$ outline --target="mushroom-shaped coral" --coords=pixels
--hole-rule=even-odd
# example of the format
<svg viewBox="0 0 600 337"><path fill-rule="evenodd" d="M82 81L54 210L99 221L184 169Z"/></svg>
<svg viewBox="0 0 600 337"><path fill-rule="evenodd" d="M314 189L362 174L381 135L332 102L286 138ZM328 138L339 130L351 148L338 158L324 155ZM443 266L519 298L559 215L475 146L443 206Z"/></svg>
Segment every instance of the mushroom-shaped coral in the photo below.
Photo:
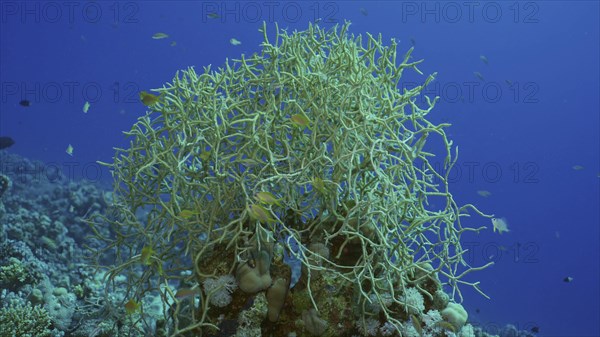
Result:
<svg viewBox="0 0 600 337"><path fill-rule="evenodd" d="M236 278L242 291L249 294L253 294L271 287L272 280L269 271L271 260L271 258L266 251L260 251L254 262L254 266L248 263L241 264L237 269L236 274Z"/></svg>
<svg viewBox="0 0 600 337"><path fill-rule="evenodd" d="M287 293L289 283L286 279L278 278L270 288L266 291L266 296L268 303L268 315L269 321L274 322L278 320L281 310L283 307Z"/></svg>
<svg viewBox="0 0 600 337"><path fill-rule="evenodd" d="M326 320L321 319L318 315L317 311L313 308L309 310L302 312L302 318L305 327L307 331L311 334L315 336L320 336L324 334L327 329L328 323Z"/></svg>

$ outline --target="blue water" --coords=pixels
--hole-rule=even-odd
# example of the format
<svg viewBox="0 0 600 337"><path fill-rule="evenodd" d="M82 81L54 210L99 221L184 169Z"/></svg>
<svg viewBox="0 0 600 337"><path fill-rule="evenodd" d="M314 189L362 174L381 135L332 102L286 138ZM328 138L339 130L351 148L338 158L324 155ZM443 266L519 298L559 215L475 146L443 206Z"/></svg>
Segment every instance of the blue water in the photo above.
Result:
<svg viewBox="0 0 600 337"><path fill-rule="evenodd" d="M484 212L508 219L510 233L492 233L490 221L477 217L465 220L468 225L489 227L479 235L465 235L465 245L471 248L470 264L477 266L495 260L495 266L471 275L469 281L479 281L489 300L466 288L464 302L472 323L490 328L510 323L525 330L538 325L542 336L600 336L600 318L599 117L599 4L593 1L485 2L206 2L176 1L22 2L2 1L0 11L0 74L1 78L0 117L0 136L10 136L17 142L9 151L63 168L70 177L110 182L109 173L96 164L96 160L110 162L116 147L128 146L123 134L146 111L137 97L139 91L157 88L173 78L175 71L194 65L199 73L204 65L222 66L225 60L257 52L263 36L257 31L264 19L273 33L275 20L283 28L305 30L309 21L320 19L324 27L350 19L352 34L381 33L385 41L396 38L401 54L414 44L413 60L426 59L420 68L426 75L437 71L437 79L426 91L441 98L430 117L433 121L453 123L448 132L461 151L451 186L458 204L474 203ZM159 31L170 35L167 39L155 40L150 37ZM423 81L425 76L408 75L406 81ZM220 13L220 19L206 18L209 11ZM88 113L81 111L86 100L92 103ZM24 97L32 103L28 108L18 104ZM70 143L74 147L73 157L64 152ZM232 36L243 43L237 47L229 43ZM486 198L477 194L478 189L492 193ZM568 276L574 279L569 283L562 281ZM479 71L484 82L473 74ZM485 55L488 65L479 58Z"/></svg>

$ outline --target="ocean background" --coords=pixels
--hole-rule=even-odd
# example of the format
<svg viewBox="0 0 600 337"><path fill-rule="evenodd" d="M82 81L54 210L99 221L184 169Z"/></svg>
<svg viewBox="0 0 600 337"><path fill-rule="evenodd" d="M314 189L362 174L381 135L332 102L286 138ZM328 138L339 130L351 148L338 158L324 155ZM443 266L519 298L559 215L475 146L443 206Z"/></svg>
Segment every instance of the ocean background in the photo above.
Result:
<svg viewBox="0 0 600 337"><path fill-rule="evenodd" d="M6 1L0 2L0 136L10 136L17 142L5 151L61 168L70 180L88 179L110 190L111 174L95 162L112 162L113 148L129 145L123 134L146 112L138 97L139 91L149 91L171 81L176 71L187 67L222 66L226 58L233 59L259 51L262 35L258 30L264 20L271 34L276 21L281 28L304 30L311 21L326 27L349 20L352 34L382 34L385 42L396 38L401 56L414 45L413 60L425 59L420 68L424 76L408 72L404 84L410 88L435 71L439 75L424 93L441 98L429 117L431 121L452 123L447 131L460 152L450 189L459 204L473 203L485 213L506 218L511 232L500 234L493 232L490 220L475 216L465 221L468 225L489 227L479 235L464 235L464 246L470 249L469 264L481 265L494 260L495 265L471 276L492 299L488 299L466 288L464 303L471 323L491 330L510 323L523 330L539 327L539 336L600 336L600 104L599 5L598 1L476 2L350 1L265 2L117 1L62 2ZM169 37L157 40L151 37L160 31ZM27 108L18 104L23 98L32 102ZM91 103L88 113L82 111L85 101ZM72 156L65 151L70 143L74 148ZM219 13L219 18L208 18L210 12ZM231 37L243 42L232 46Z"/></svg>

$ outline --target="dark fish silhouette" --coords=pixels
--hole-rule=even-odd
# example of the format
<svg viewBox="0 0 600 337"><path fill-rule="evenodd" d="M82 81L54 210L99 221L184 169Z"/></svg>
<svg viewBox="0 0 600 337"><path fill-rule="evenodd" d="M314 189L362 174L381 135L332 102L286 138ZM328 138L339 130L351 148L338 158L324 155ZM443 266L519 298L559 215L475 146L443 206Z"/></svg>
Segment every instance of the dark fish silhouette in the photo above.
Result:
<svg viewBox="0 0 600 337"><path fill-rule="evenodd" d="M13 139L9 137L0 137L0 150L3 149L7 148L11 146L15 143Z"/></svg>
<svg viewBox="0 0 600 337"><path fill-rule="evenodd" d="M19 103L21 106L28 107L31 105L30 101L29 101L25 99L23 101L22 99Z"/></svg>

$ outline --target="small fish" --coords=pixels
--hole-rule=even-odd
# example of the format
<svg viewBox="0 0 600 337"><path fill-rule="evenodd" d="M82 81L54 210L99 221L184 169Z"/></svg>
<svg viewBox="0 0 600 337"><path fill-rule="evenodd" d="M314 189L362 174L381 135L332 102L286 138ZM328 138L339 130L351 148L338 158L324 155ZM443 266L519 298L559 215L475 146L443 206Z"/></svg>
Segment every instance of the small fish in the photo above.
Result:
<svg viewBox="0 0 600 337"><path fill-rule="evenodd" d="M324 194L327 192L326 188L325 183L322 179L318 177L314 177L312 181L312 184L313 188L322 194Z"/></svg>
<svg viewBox="0 0 600 337"><path fill-rule="evenodd" d="M530 331L534 333L539 333L540 329L538 326L535 326L531 328Z"/></svg>
<svg viewBox="0 0 600 337"><path fill-rule="evenodd" d="M295 125L302 127L306 127L310 124L310 120L305 116L302 114L294 114L296 115L292 115L290 118Z"/></svg>
<svg viewBox="0 0 600 337"><path fill-rule="evenodd" d="M8 148L14 144L15 143L13 139L9 137L0 137L0 150L3 149Z"/></svg>
<svg viewBox="0 0 600 337"><path fill-rule="evenodd" d="M171 47L173 47L177 45L177 42L176 41L172 41L170 44Z"/></svg>
<svg viewBox="0 0 600 337"><path fill-rule="evenodd" d="M473 73L475 77L477 77L479 80L484 81L485 81L485 80L482 74L481 73L476 71L476 72Z"/></svg>
<svg viewBox="0 0 600 337"><path fill-rule="evenodd" d="M90 103L86 101L84 104L83 108L83 112L86 113L88 112L90 107Z"/></svg>
<svg viewBox="0 0 600 337"><path fill-rule="evenodd" d="M585 169L584 168L584 167L580 165L576 165L572 166L572 169L577 171Z"/></svg>
<svg viewBox="0 0 600 337"><path fill-rule="evenodd" d="M140 256L140 257L142 264L146 265L148 266L152 264L152 260L151 259L155 252L152 248L153 247L145 246L142 249Z"/></svg>
<svg viewBox="0 0 600 337"><path fill-rule="evenodd" d="M259 165L263 165L265 164L261 161L249 158L244 158L239 160L240 163L248 167L253 167Z"/></svg>
<svg viewBox="0 0 600 337"><path fill-rule="evenodd" d="M72 145L70 144L68 144L68 146L66 150L66 153L71 156L73 156L73 153L74 149Z"/></svg>
<svg viewBox="0 0 600 337"><path fill-rule="evenodd" d="M265 204L272 205L274 204L278 206L281 206L280 201L280 199L275 198L275 197L272 193L268 192L259 192L255 195L255 199Z"/></svg>
<svg viewBox="0 0 600 337"><path fill-rule="evenodd" d="M205 161L209 159L211 154L211 152L210 151L202 150L201 154L199 156L201 160Z"/></svg>
<svg viewBox="0 0 600 337"><path fill-rule="evenodd" d="M257 204L253 204L248 207L248 211L251 218L260 222L265 223L271 223L275 221L272 217L269 211L262 206Z"/></svg>
<svg viewBox="0 0 600 337"><path fill-rule="evenodd" d="M480 59L484 64L488 65L488 60L486 56L482 55L480 55Z"/></svg>
<svg viewBox="0 0 600 337"><path fill-rule="evenodd" d="M25 107L29 107L31 104L32 103L28 100L24 99L25 100L22 100L18 103L22 106Z"/></svg>
<svg viewBox="0 0 600 337"><path fill-rule="evenodd" d="M243 43L235 38L231 38L230 41L231 44L235 46L240 45Z"/></svg>
<svg viewBox="0 0 600 337"><path fill-rule="evenodd" d="M161 263L157 263L156 265L157 269L157 272L159 276L165 277L165 274Z"/></svg>
<svg viewBox="0 0 600 337"><path fill-rule="evenodd" d="M477 192L480 196L484 197L488 197L491 196L491 192L490 192L486 190L478 190Z"/></svg>
<svg viewBox="0 0 600 337"><path fill-rule="evenodd" d="M359 10L362 15L364 16L368 16L368 12L367 9L363 8L359 8L361 9Z"/></svg>
<svg viewBox="0 0 600 337"><path fill-rule="evenodd" d="M199 214L201 213L185 209L179 213L179 216L185 219L186 219L190 218L195 215Z"/></svg>
<svg viewBox="0 0 600 337"><path fill-rule="evenodd" d="M452 324L448 322L444 321L439 321L435 323L435 327L436 326L446 330L456 333L456 327Z"/></svg>
<svg viewBox="0 0 600 337"><path fill-rule="evenodd" d="M507 79L506 81L505 79L506 84L510 87L514 86L513 85L513 82L512 81Z"/></svg>
<svg viewBox="0 0 600 337"><path fill-rule="evenodd" d="M210 19L216 19L220 18L219 14L215 12L210 12L212 13L208 13L207 16Z"/></svg>
<svg viewBox="0 0 600 337"><path fill-rule="evenodd" d="M416 40L412 37L411 36L410 41L412 46L416 46Z"/></svg>
<svg viewBox="0 0 600 337"><path fill-rule="evenodd" d="M569 277L565 277L563 280L563 282L568 283L572 282L574 279L573 277L567 276Z"/></svg>
<svg viewBox="0 0 600 337"><path fill-rule="evenodd" d="M509 232L508 224L505 218L493 218L491 219L493 226L493 230L494 232L498 231L500 235L501 234L504 232Z"/></svg>
<svg viewBox="0 0 600 337"><path fill-rule="evenodd" d="M141 306L141 304L133 299L131 299L123 305L127 314L129 315L133 314L139 310Z"/></svg>
<svg viewBox="0 0 600 337"><path fill-rule="evenodd" d="M161 32L157 33L156 33L152 35L152 39L156 39L156 40L160 39L164 39L169 37L169 35Z"/></svg>
<svg viewBox="0 0 600 337"><path fill-rule="evenodd" d="M151 106L157 103L159 99L159 97L155 95L149 93L145 91L141 91L139 94L140 99L143 104L147 106Z"/></svg>
<svg viewBox="0 0 600 337"><path fill-rule="evenodd" d="M419 335L422 336L423 330L420 322L416 315L412 314L410 314L411 321L413 326Z"/></svg>
<svg viewBox="0 0 600 337"><path fill-rule="evenodd" d="M183 299L195 297L198 292L194 289L186 288L181 288L176 292L175 297L176 298L180 300L184 300Z"/></svg>

